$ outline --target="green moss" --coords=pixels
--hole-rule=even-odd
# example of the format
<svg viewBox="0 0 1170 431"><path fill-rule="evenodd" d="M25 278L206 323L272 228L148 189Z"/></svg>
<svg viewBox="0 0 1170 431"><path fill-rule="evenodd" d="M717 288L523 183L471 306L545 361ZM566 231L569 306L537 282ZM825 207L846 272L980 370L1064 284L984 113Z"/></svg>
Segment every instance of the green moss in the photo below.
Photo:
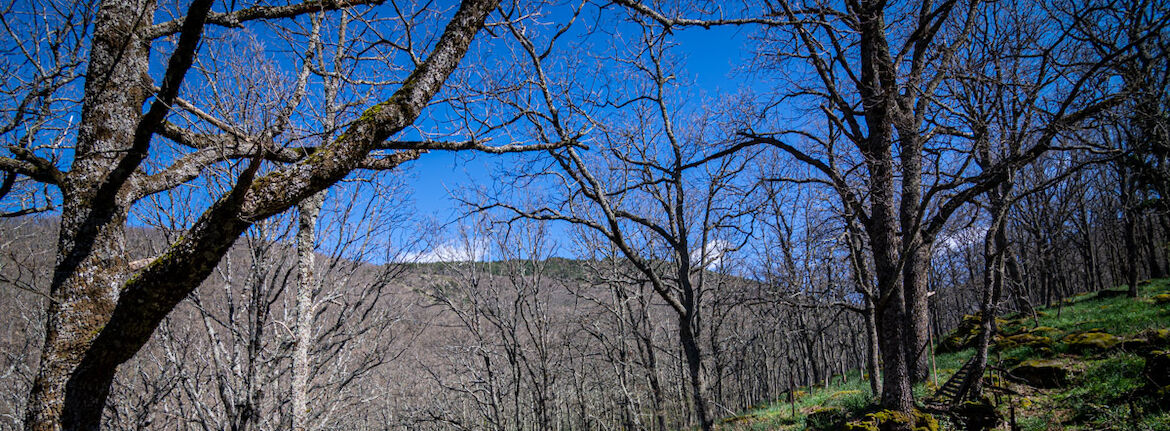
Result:
<svg viewBox="0 0 1170 431"><path fill-rule="evenodd" d="M882 410L868 414L862 419L848 423L841 429L857 431L879 431L891 429L896 425L904 426L911 425L914 431L939 431L938 421L931 415L918 411L909 414L902 412L890 410Z"/></svg>
<svg viewBox="0 0 1170 431"><path fill-rule="evenodd" d="M374 105L364 111L359 118L359 121L364 122L372 121L376 116L380 114L383 109L388 105L389 101L385 101Z"/></svg>
<svg viewBox="0 0 1170 431"><path fill-rule="evenodd" d="M1047 326L1039 326L1034 328L1029 332L1034 333L1055 333L1062 332L1058 329L1053 327Z"/></svg>
<svg viewBox="0 0 1170 431"><path fill-rule="evenodd" d="M1162 294L1154 295L1153 299L1155 304L1161 305L1170 303L1170 293L1166 293Z"/></svg>
<svg viewBox="0 0 1170 431"><path fill-rule="evenodd" d="M809 414L806 418L805 423L808 428L816 430L832 430L839 429L845 422L847 418L846 412L842 408L836 407L822 407Z"/></svg>
<svg viewBox="0 0 1170 431"><path fill-rule="evenodd" d="M1001 349L1004 349L1019 346L1025 346L1037 348L1050 347L1052 343L1052 339L1048 337L1035 335L1029 332L1027 332L1000 338L996 345Z"/></svg>
<svg viewBox="0 0 1170 431"><path fill-rule="evenodd" d="M1122 340L1114 335L1102 332L1084 332L1067 335L1063 340L1069 346L1070 350L1077 352L1093 352L1109 350L1121 342Z"/></svg>

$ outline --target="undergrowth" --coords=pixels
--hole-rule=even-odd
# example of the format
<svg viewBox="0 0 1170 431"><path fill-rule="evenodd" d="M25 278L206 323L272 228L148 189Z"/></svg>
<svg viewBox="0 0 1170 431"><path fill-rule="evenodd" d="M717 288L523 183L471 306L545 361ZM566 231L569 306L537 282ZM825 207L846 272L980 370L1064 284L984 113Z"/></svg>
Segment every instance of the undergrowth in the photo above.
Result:
<svg viewBox="0 0 1170 431"><path fill-rule="evenodd" d="M1047 358L1074 371L1071 384L1064 388L1041 390L1010 383L1008 388L1019 391L1016 395L996 394L998 407L1006 420L1001 429L1008 429L1011 411L1015 410L1015 426L1022 430L1170 430L1170 406L1164 406L1146 396L1142 388L1145 381L1142 374L1144 359L1138 355L1118 349L1101 352L1071 352L1063 337L1076 332L1103 332L1119 337L1131 337L1146 330L1170 328L1170 307L1154 304L1150 298L1158 294L1170 292L1170 279L1160 279L1140 285L1140 299L1121 297L1099 298L1097 294L1077 295L1053 306L1039 309L1036 314L1009 315L1003 330L1009 332L1031 331L1051 338L1051 344L1043 347L1019 346L994 352L991 362L1007 367L1029 359ZM723 419L716 428L722 430L778 430L833 429L830 424L809 422L809 414L830 409L840 410L816 415L813 420L835 421L838 413L848 418L856 418L878 409L865 377L856 371L832 385L798 390L795 404L782 399L740 415ZM957 352L934 355L931 362L932 377L914 387L915 396L920 401L931 395L975 353L972 347Z"/></svg>

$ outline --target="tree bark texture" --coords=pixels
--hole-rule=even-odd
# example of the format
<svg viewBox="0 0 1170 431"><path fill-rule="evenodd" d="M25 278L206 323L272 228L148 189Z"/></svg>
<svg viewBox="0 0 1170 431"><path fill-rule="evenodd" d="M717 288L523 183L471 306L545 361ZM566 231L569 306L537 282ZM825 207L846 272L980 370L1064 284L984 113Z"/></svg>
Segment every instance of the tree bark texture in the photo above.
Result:
<svg viewBox="0 0 1170 431"><path fill-rule="evenodd" d="M318 282L315 277L315 230L326 192L319 192L298 204L297 261L299 278L296 299L296 325L294 329L294 343L291 391L292 417L292 427L294 431L304 431L309 429L310 412L309 407L310 382L313 366L308 353L314 339L313 323L315 292Z"/></svg>

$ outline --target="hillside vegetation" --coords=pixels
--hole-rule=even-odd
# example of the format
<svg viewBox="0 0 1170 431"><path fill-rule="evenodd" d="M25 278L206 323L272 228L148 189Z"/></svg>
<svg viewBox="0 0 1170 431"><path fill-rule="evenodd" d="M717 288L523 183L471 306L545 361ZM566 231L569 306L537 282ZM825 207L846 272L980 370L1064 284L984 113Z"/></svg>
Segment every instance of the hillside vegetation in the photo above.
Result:
<svg viewBox="0 0 1170 431"><path fill-rule="evenodd" d="M989 402L998 417L982 425L964 419L961 415L936 415L918 424L918 429L984 429L994 422L994 429L1045 430L1170 430L1170 279L1159 279L1140 284L1141 297L1133 299L1108 291L1077 295L1051 307L1038 309L1036 313L997 320L1000 330L990 353L991 370L983 379L988 388L984 402ZM886 412L879 411L863 376L855 372L834 379L835 385L797 389L794 400L787 398L764 404L749 412L722 419L718 430L878 429L873 420ZM914 389L920 404L975 353L973 326L964 324L939 342L938 351L958 347L958 351L937 354L933 361L938 375ZM969 401L962 406L977 410L982 403Z"/></svg>

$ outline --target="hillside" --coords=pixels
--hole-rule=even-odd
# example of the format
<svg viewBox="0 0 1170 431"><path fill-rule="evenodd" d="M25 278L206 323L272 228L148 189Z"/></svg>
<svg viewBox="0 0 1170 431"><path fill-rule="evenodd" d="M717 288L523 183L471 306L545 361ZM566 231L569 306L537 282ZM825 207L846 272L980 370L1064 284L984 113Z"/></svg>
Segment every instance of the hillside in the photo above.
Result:
<svg viewBox="0 0 1170 431"><path fill-rule="evenodd" d="M1141 297L1135 300L1107 291L1074 296L1058 306L1041 309L1033 316L1017 316L999 320L1000 330L989 361L993 368L984 378L988 399L996 411L995 429L1044 430L1170 430L1170 288L1170 279L1159 279L1141 284ZM720 430L878 429L869 422L876 415L867 382L856 372L835 378L836 384L795 391L795 402L784 399L721 421ZM919 403L931 396L936 389L975 353L973 348L963 346L974 331L964 325L947 336L941 344L959 345L960 351L936 355L937 378L915 388ZM925 429L937 424L939 429L986 429L976 424L965 428L961 418L937 414ZM978 403L968 402L965 406L977 411Z"/></svg>

